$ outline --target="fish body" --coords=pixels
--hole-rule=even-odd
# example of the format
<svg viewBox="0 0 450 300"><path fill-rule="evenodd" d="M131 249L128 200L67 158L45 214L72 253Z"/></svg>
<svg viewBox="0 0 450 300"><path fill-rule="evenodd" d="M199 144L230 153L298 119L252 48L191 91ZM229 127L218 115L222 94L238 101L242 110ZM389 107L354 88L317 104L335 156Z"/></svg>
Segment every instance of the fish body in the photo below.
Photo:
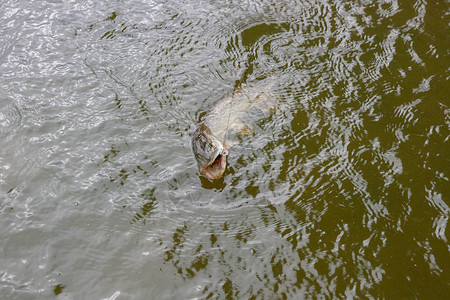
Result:
<svg viewBox="0 0 450 300"><path fill-rule="evenodd" d="M245 123L244 116L253 109L258 109L264 112L273 111L277 104L277 97L269 90L274 83L267 84L267 79L255 85L236 88L230 96L224 98L220 101L209 111L198 125L192 137L191 143L194 155L197 161L200 172L210 179L217 179L222 176L226 168L226 158L228 151L236 142L230 139L229 131L231 130L243 135L247 135L254 132L249 125Z"/></svg>

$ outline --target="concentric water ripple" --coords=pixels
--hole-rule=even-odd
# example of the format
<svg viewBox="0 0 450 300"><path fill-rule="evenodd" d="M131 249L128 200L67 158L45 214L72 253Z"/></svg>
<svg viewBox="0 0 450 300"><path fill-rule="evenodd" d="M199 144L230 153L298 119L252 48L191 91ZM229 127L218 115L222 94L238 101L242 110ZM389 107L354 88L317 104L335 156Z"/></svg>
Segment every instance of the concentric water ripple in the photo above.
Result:
<svg viewBox="0 0 450 300"><path fill-rule="evenodd" d="M133 299L282 298L441 298L449 295L448 191L450 109L447 102L448 46L445 3L418 0L407 4L394 1L193 1L135 1L40 2L5 1L0 12L0 189L3 196L0 205L2 246L0 250L0 298L14 299L83 298ZM250 74L243 86L266 82L280 101L275 112L269 116L255 114L254 135L240 138L240 143L230 150L226 175L213 183L199 175L190 148L190 138L196 124L216 102L230 94L245 69Z"/></svg>

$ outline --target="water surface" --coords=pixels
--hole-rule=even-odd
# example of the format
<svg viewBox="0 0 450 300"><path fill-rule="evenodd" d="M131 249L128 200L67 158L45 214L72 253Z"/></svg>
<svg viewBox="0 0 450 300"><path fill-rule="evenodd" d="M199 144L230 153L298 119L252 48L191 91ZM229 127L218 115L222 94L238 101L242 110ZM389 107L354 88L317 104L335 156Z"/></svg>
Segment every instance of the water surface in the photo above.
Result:
<svg viewBox="0 0 450 300"><path fill-rule="evenodd" d="M450 297L449 212L449 142L450 110L448 98L449 56L448 4L444 1L334 1L330 0L246 1L3 1L0 5L0 286L1 299L218 299L381 298L446 298ZM227 171L222 179L212 182L199 175L190 147L190 137L198 121L216 102L230 93L245 68L249 70L248 85L270 77L279 78L274 91L282 101L275 114L258 120L253 136L245 137L230 152Z"/></svg>

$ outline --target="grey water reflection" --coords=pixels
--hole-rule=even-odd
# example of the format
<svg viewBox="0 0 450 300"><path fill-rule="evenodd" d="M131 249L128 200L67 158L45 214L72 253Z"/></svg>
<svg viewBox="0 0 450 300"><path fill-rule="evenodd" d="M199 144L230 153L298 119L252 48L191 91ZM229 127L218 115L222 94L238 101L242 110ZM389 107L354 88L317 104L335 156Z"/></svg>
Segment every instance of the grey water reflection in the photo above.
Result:
<svg viewBox="0 0 450 300"><path fill-rule="evenodd" d="M416 298L448 298L450 294L450 261L448 236L449 202L449 141L450 111L448 99L448 4L443 1L340 1L336 0L242 1L3 1L0 5L0 217L0 299L179 299ZM231 149L226 174L214 183L199 175L190 148L190 137L198 121L217 101L229 94L245 68L249 70L248 85L269 77L278 78L273 91L282 101L274 114L256 121L253 134Z"/></svg>

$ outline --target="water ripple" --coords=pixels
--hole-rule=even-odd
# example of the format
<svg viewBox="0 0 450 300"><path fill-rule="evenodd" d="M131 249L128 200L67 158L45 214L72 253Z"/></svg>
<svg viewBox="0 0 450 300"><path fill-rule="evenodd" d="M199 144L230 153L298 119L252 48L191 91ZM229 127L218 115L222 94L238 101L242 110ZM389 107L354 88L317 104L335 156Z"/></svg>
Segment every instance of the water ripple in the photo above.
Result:
<svg viewBox="0 0 450 300"><path fill-rule="evenodd" d="M132 2L110 1L58 2L5 1L0 12L0 85L1 91L0 108L0 188L5 198L0 204L1 249L0 298L48 298L52 297L85 298L185 298L410 298L439 297L447 287L448 229L449 208L446 199L450 110L444 100L448 76L443 4L419 0L410 3L332 0L284 1L137 0ZM253 135L240 138L240 143L231 149L225 176L213 183L199 175L190 148L190 138L195 125L216 102L230 94L244 70L250 71L245 85L269 81L280 103L274 113L255 122Z"/></svg>
<svg viewBox="0 0 450 300"><path fill-rule="evenodd" d="M18 106L12 101L3 101L0 105L0 135L5 136L10 135L13 130L21 125L22 121L22 115Z"/></svg>

